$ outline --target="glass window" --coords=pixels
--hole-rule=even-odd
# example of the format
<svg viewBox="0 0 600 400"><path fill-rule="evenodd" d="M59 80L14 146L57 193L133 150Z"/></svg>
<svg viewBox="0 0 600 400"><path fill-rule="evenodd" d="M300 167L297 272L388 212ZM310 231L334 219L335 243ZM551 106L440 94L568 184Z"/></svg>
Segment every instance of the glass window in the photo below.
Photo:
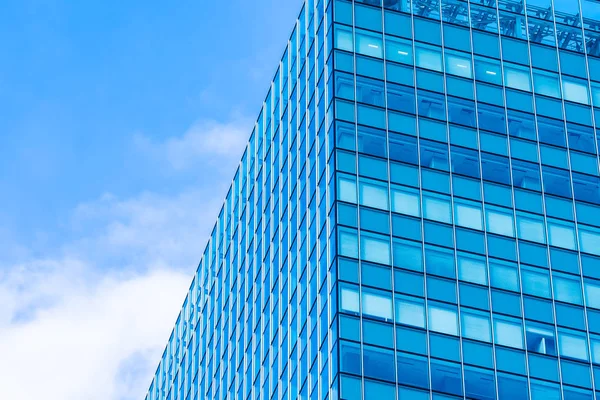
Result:
<svg viewBox="0 0 600 400"><path fill-rule="evenodd" d="M358 240L357 233L353 231L340 229L339 234L339 249L340 255L346 256L354 258L358 258Z"/></svg>
<svg viewBox="0 0 600 400"><path fill-rule="evenodd" d="M451 335L458 335L457 311L455 307L445 306L437 303L429 302L428 307L428 317L429 329L434 331Z"/></svg>
<svg viewBox="0 0 600 400"><path fill-rule="evenodd" d="M485 211L486 215L486 219L487 227L488 232L506 236L514 237L514 225L512 213L507 210L495 207L488 206Z"/></svg>
<svg viewBox="0 0 600 400"><path fill-rule="evenodd" d="M386 293L363 290L362 297L362 309L364 314L385 319L392 319L392 301L390 296Z"/></svg>
<svg viewBox="0 0 600 400"><path fill-rule="evenodd" d="M392 38L386 35L385 37L386 49L386 59L396 62L413 65L413 54L412 45L410 41L401 40L401 39Z"/></svg>
<svg viewBox="0 0 600 400"><path fill-rule="evenodd" d="M600 230L589 227L585 227L579 224L579 242L581 249L581 251L586 252L591 254L600 255Z"/></svg>
<svg viewBox="0 0 600 400"><path fill-rule="evenodd" d="M424 218L446 223L451 223L451 209L450 202L449 198L440 196L426 195L424 193L423 198Z"/></svg>
<svg viewBox="0 0 600 400"><path fill-rule="evenodd" d="M581 287L579 279L577 279L568 275L555 272L553 274L553 278L554 296L556 300L576 304L582 304L582 298Z"/></svg>
<svg viewBox="0 0 600 400"><path fill-rule="evenodd" d="M388 194L387 185L372 181L368 181L361 179L359 183L360 197L360 204L365 206L387 210L389 209L388 204Z"/></svg>
<svg viewBox="0 0 600 400"><path fill-rule="evenodd" d="M527 324L526 334L527 340L527 350L549 355L556 355L556 348L555 337L553 327L540 324L535 324L528 321Z"/></svg>
<svg viewBox="0 0 600 400"><path fill-rule="evenodd" d="M393 248L394 246L394 266L422 272L423 268L423 255L421 245L416 243L397 239L394 239Z"/></svg>
<svg viewBox="0 0 600 400"><path fill-rule="evenodd" d="M512 88L531 92L531 82L529 70L528 68L516 66L505 64L504 71L505 85Z"/></svg>
<svg viewBox="0 0 600 400"><path fill-rule="evenodd" d="M480 313L473 311L468 311L461 307L462 335L468 338L487 342L491 342L491 327L489 315L484 313Z"/></svg>
<svg viewBox="0 0 600 400"><path fill-rule="evenodd" d="M550 287L550 283L548 271L542 269L522 266L521 271L523 290L524 293L536 296L548 298L551 298Z"/></svg>
<svg viewBox="0 0 600 400"><path fill-rule="evenodd" d="M542 243L546 243L545 237L545 233L543 219L542 217L530 214L519 212L517 215L517 223L518 235L519 239L527 240Z"/></svg>
<svg viewBox="0 0 600 400"><path fill-rule="evenodd" d="M565 100L586 104L590 104L587 82L582 80L579 80L565 76L563 76L562 84L564 97Z"/></svg>
<svg viewBox="0 0 600 400"><path fill-rule="evenodd" d="M361 258L368 261L389 265L391 264L390 245L389 239L385 239L368 234L362 232L361 237Z"/></svg>
<svg viewBox="0 0 600 400"><path fill-rule="evenodd" d="M416 57L416 65L419 67L433 70L442 72L442 58L441 49L433 46L417 45L415 49Z"/></svg>
<svg viewBox="0 0 600 400"><path fill-rule="evenodd" d="M549 239L550 245L574 250L576 249L575 234L573 224L566 223L561 221L552 220L548 219L548 227Z"/></svg>
<svg viewBox="0 0 600 400"><path fill-rule="evenodd" d="M471 60L470 55L460 53L456 52L452 52L447 50L445 54L446 68L447 73L460 76L471 79L473 77L472 70Z"/></svg>
<svg viewBox="0 0 600 400"><path fill-rule="evenodd" d="M451 250L435 246L426 246L425 249L427 274L428 273L453 278L455 277L455 265L454 252Z"/></svg>
<svg viewBox="0 0 600 400"><path fill-rule="evenodd" d="M598 281L586 280L584 283L586 303L587 306L595 308L600 309L600 284Z"/></svg>
<svg viewBox="0 0 600 400"><path fill-rule="evenodd" d="M502 79L501 68L498 61L477 56L475 58L475 69L476 79L482 81L500 85L502 84Z"/></svg>
<svg viewBox="0 0 600 400"><path fill-rule="evenodd" d="M375 34L364 31L356 28L356 52L365 55L373 57L382 58L383 56L382 39L380 34Z"/></svg>
<svg viewBox="0 0 600 400"><path fill-rule="evenodd" d="M523 335L522 322L516 319L496 316L494 318L494 329L495 343L500 345L522 349L523 349Z"/></svg>
<svg viewBox="0 0 600 400"><path fill-rule="evenodd" d="M347 311L354 313L359 313L359 297L358 288L350 287L342 287L341 292L341 306L342 310Z"/></svg>
<svg viewBox="0 0 600 400"><path fill-rule="evenodd" d="M351 52L353 51L353 39L352 30L353 29L337 25L335 28L335 43L337 49L345 50Z"/></svg>
<svg viewBox="0 0 600 400"><path fill-rule="evenodd" d="M423 300L401 296L397 296L395 300L396 304L396 322L399 323L414 326L421 328L425 328L425 310Z"/></svg>
<svg viewBox="0 0 600 400"><path fill-rule="evenodd" d="M473 229L479 230L483 230L482 219L482 214L481 205L478 203L455 200L454 206L455 208L455 220L457 225Z"/></svg>
<svg viewBox="0 0 600 400"><path fill-rule="evenodd" d="M534 69L533 74L534 79L535 93L538 94L554 97L560 97L560 89L558 79L558 75L537 70Z"/></svg>
<svg viewBox="0 0 600 400"><path fill-rule="evenodd" d="M517 265L513 263L496 260L491 259L489 263L490 269L490 279L492 287L518 292L520 288L518 270Z"/></svg>
<svg viewBox="0 0 600 400"><path fill-rule="evenodd" d="M458 265L459 279L465 281L487 286L487 271L485 257L479 257L463 254L458 254Z"/></svg>
<svg viewBox="0 0 600 400"><path fill-rule="evenodd" d="M559 349L561 357L569 357L582 360L588 360L587 343L584 333L583 335L573 331L559 330Z"/></svg>
<svg viewBox="0 0 600 400"><path fill-rule="evenodd" d="M356 204L357 201L356 188L356 181L355 179L340 175L338 178L338 200Z"/></svg>
<svg viewBox="0 0 600 400"><path fill-rule="evenodd" d="M391 188L392 202L392 211L403 214L420 217L420 198L418 190L398 186L394 186Z"/></svg>

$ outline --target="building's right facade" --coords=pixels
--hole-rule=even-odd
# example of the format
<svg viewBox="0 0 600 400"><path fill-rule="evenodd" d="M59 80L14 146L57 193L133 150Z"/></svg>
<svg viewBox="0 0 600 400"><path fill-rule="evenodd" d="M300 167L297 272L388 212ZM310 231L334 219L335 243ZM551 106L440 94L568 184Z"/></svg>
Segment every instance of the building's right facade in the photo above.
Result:
<svg viewBox="0 0 600 400"><path fill-rule="evenodd" d="M353 2L336 0L333 5L336 197L339 372L339 397L348 400L371 399L499 399L572 400L600 398L600 185L598 153L600 126L600 2L593 0L366 0Z"/></svg>

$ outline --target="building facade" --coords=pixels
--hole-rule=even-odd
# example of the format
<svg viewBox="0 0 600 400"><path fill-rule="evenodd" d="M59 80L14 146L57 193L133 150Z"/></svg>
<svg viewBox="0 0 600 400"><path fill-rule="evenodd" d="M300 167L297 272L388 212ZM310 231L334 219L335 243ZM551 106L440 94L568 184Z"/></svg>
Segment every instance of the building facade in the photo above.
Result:
<svg viewBox="0 0 600 400"><path fill-rule="evenodd" d="M147 400L234 399L282 400L489 399L582 400L600 398L600 167L600 1L588 0L307 0L295 25L176 324L147 395Z"/></svg>

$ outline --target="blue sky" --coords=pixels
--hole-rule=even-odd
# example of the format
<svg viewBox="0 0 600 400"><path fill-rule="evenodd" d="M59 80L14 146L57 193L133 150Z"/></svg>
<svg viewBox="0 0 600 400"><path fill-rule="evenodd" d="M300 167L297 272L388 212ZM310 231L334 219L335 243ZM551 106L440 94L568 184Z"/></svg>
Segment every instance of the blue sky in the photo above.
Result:
<svg viewBox="0 0 600 400"><path fill-rule="evenodd" d="M185 0L172 3L153 1L114 1L92 2L15 0L2 3L0 16L0 53L5 55L0 66L0 148L6 150L0 160L0 184L4 195L0 197L0 223L11 236L21 242L43 245L38 233L65 229L61 222L78 203L91 200L106 192L121 196L131 196L146 190L168 193L203 178L199 173L165 174L148 173L148 158L132 149L133 137L137 132L157 141L182 133L196 121L206 119L227 123L235 114L252 119L257 113L301 2L285 0L211 2ZM52 246L58 235L45 244Z"/></svg>
<svg viewBox="0 0 600 400"><path fill-rule="evenodd" d="M254 122L300 7L301 0L274 0L213 2L181 0L176 2L134 1L79 2L67 0L7 0L0 4L0 150L0 351L0 398L63 400L79 399L126 400L143 398Z"/></svg>

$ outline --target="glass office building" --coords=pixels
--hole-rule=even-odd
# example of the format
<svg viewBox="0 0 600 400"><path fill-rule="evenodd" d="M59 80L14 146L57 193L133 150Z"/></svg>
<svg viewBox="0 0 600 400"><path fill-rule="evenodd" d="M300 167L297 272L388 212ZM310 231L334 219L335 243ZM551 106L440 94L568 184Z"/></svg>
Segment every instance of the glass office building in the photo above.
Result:
<svg viewBox="0 0 600 400"><path fill-rule="evenodd" d="M600 3L596 0L307 0L294 28L147 396L147 400L229 399L283 400L488 399L582 400L600 398L600 171Z"/></svg>

